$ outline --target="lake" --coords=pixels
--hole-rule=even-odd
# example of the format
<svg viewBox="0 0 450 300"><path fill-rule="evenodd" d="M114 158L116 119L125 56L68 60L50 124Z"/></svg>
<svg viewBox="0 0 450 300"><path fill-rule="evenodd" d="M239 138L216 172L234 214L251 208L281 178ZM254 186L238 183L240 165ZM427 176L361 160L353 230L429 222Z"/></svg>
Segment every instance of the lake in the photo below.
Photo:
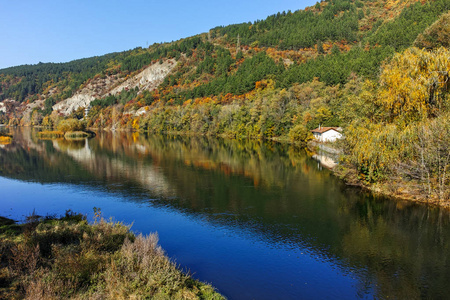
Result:
<svg viewBox="0 0 450 300"><path fill-rule="evenodd" d="M133 231L145 233L158 232L161 246L180 267L191 272L195 278L210 283L229 299L367 299L378 298L416 299L420 298L443 299L450 294L450 214L444 209L378 197L345 185L329 171L323 168L305 152L292 146L260 141L242 141L194 137L150 136L134 133L101 133L93 139L73 141L61 140L39 140L32 129L16 129L12 145L0 145L0 215L20 220L34 211L39 215L62 214L68 209L85 214L92 220L94 207L100 208L104 217L131 224Z"/></svg>

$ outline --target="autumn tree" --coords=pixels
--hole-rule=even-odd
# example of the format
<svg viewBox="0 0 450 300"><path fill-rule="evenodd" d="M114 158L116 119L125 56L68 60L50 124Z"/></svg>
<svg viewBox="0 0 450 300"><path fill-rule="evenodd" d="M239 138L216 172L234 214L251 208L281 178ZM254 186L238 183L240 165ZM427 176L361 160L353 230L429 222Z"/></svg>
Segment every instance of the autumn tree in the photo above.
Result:
<svg viewBox="0 0 450 300"><path fill-rule="evenodd" d="M433 120L429 120L422 122L415 126L411 142L413 157L398 164L398 169L403 176L406 176L418 182L421 193L427 198L437 198L439 201L449 199L450 195L450 185L449 187L450 178L450 115L445 114L440 117Z"/></svg>
<svg viewBox="0 0 450 300"><path fill-rule="evenodd" d="M61 132L76 131L81 131L85 130L85 124L82 122L76 119L65 119L67 120L62 120L58 125L58 130L63 131Z"/></svg>
<svg viewBox="0 0 450 300"><path fill-rule="evenodd" d="M391 173L391 167L394 162L397 162L405 148L408 141L402 138L402 134L394 124L384 124L380 123L374 124L367 120L359 121L349 125L345 131L344 152L345 156L344 163L357 171L356 175L358 180L366 184L382 181L387 179Z"/></svg>
<svg viewBox="0 0 450 300"><path fill-rule="evenodd" d="M403 53L395 55L389 64L384 65L380 79L381 87L378 99L378 103L384 108L389 121L399 121L399 124L405 125L412 121L422 120L428 117L437 115L439 111L447 106L447 94L450 84L449 80L450 64L450 51L444 48L440 48L434 51L430 52L416 48L409 48Z"/></svg>
<svg viewBox="0 0 450 300"><path fill-rule="evenodd" d="M35 110L34 108L31 114L31 125L36 126L41 125L43 118L42 112L41 110L36 108Z"/></svg>
<svg viewBox="0 0 450 300"><path fill-rule="evenodd" d="M303 125L299 124L291 128L288 135L291 142L295 143L299 143L305 146L308 141L313 139L312 133Z"/></svg>

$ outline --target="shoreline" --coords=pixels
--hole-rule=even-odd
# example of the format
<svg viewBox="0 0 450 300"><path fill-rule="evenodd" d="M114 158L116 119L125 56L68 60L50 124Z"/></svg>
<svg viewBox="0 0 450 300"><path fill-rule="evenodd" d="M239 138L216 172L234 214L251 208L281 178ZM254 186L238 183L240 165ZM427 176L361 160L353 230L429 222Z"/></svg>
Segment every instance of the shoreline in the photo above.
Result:
<svg viewBox="0 0 450 300"><path fill-rule="evenodd" d="M440 207L450 211L450 201L441 201L437 199L429 198L428 199L415 196L418 193L414 191L406 192L409 190L404 188L404 192L403 193L395 186L401 184L401 181L395 181L388 184L383 182L371 185L366 185L354 178L346 178L347 174L339 169L340 164L336 162L336 157L332 157L340 154L340 151L331 147L327 144L320 143L315 141L310 141L308 144L308 148L312 154L312 158L318 161L323 166L328 169L337 177L347 185L357 187L367 191L369 191L375 195L390 198L397 201L404 201L423 204L435 207ZM316 151L318 147L320 151ZM397 188L394 191L393 188Z"/></svg>
<svg viewBox="0 0 450 300"><path fill-rule="evenodd" d="M418 192L410 191L408 194L407 189L402 188L403 191L398 190L392 190L392 184L378 183L374 185L366 185L354 178L349 178L345 172L338 169L340 165L337 157L341 151L327 145L312 140L307 143L305 148L309 151L308 155L320 163L324 167L328 169L337 177L347 185L358 187L364 190L369 191L376 195L391 198L394 200L399 200L439 207L450 210L450 201L441 201L432 198L426 199L415 196ZM245 137L239 138L227 136L226 134L216 135L211 135L192 132L184 132L174 131L159 133L142 131L129 128L97 128L91 127L86 130L95 131L101 131L113 133L118 132L138 133L146 135L153 134L161 134L178 136L197 137L205 137L243 140L248 139L258 141L270 141L278 143L299 146L299 143L291 142L287 137L276 137L267 139L263 138L249 137ZM36 126L25 126L33 128ZM331 154L332 157L325 154ZM14 126L17 127L25 127L23 126ZM316 148L320 148L319 152ZM394 182L398 184L399 182Z"/></svg>
<svg viewBox="0 0 450 300"><path fill-rule="evenodd" d="M389 198L395 201L404 201L412 203L418 203L424 205L441 208L450 211L450 201L441 201L437 199L426 199L414 197L413 193L404 193L400 194L399 190L395 191L386 191L393 186L385 183L383 183L373 186L369 186L361 184L349 184L344 180L345 184L361 188L361 189L369 191L375 195ZM339 177L339 175L333 171L334 175Z"/></svg>
<svg viewBox="0 0 450 300"><path fill-rule="evenodd" d="M393 201L404 201L412 203L417 203L429 206L442 208L450 211L450 201L441 201L437 199L431 198L422 198L415 196L419 193L416 191L411 191L410 189L403 187L403 193L398 186L402 183L399 181L390 181L389 183L383 182L371 185L366 185L361 182L349 177L346 172L341 169L340 170L338 165L336 168L331 169L333 175L337 177L345 183L346 185L360 188L360 189L371 192L373 195L380 196L388 198Z"/></svg>

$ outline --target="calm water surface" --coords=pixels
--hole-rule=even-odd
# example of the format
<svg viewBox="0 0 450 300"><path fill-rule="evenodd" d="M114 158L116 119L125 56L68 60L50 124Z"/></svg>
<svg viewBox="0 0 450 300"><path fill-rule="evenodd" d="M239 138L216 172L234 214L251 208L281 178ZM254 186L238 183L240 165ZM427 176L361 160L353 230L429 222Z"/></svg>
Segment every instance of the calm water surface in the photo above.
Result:
<svg viewBox="0 0 450 300"><path fill-rule="evenodd" d="M327 299L380 298L413 299L421 298L440 299L450 296L450 216L446 211L425 206L373 197L358 190L346 187L327 170L323 170L301 150L273 143L180 137L146 136L135 134L101 134L94 139L77 141L43 141L35 138L35 132L22 130L15 132L13 144L0 146L0 215L22 220L34 210L39 214L61 214L70 209L93 216L93 207L100 207L104 216L133 225L133 231L145 233L158 232L161 244L169 256L199 279L210 283L229 299Z"/></svg>

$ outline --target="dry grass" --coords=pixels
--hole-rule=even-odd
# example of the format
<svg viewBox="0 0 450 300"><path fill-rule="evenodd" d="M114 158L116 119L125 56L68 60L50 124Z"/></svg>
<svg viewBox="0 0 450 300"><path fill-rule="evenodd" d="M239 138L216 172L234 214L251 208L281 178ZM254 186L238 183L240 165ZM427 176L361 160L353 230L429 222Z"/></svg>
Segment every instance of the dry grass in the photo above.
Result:
<svg viewBox="0 0 450 300"><path fill-rule="evenodd" d="M114 299L140 299L148 297L157 299L169 297L175 299L197 299L201 298L220 299L211 287L202 285L192 279L187 275L183 273L165 256L163 250L157 245L158 239L156 233L146 236L139 235L134 242L126 240L115 260L112 261L111 266L104 274L104 280L105 284L102 292L107 298Z"/></svg>
<svg viewBox="0 0 450 300"><path fill-rule="evenodd" d="M65 132L61 131L42 131L38 133L38 137L41 139L56 139L60 138L73 139L84 139L86 138L95 136L96 135L92 132L88 131L69 131Z"/></svg>
<svg viewBox="0 0 450 300"><path fill-rule="evenodd" d="M42 139L50 139L63 138L64 136L64 132L60 131L42 131L38 133L38 137Z"/></svg>
<svg viewBox="0 0 450 300"><path fill-rule="evenodd" d="M20 226L20 231L9 230L7 226L18 226L13 224L2 225L0 235L1 264L0 273L0 298L51 299L172 299L224 299L212 287L199 282L179 270L176 265L167 258L158 243L158 235L136 236L131 233L128 226L98 218L94 224L88 224L83 216L69 211L59 219L41 217L32 215L26 224Z"/></svg>

